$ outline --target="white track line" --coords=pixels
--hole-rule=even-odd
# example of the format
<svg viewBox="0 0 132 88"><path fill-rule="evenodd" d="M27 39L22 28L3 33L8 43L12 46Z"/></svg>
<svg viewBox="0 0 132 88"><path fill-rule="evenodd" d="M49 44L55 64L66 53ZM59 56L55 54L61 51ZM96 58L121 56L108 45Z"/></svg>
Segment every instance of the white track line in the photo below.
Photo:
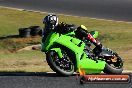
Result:
<svg viewBox="0 0 132 88"><path fill-rule="evenodd" d="M124 70L123 73L132 73L132 71L130 70ZM48 73L57 73L55 72L45 72ZM77 74L75 71L74 74Z"/></svg>
<svg viewBox="0 0 132 88"><path fill-rule="evenodd" d="M132 73L132 71L130 70L123 70L123 73Z"/></svg>
<svg viewBox="0 0 132 88"><path fill-rule="evenodd" d="M121 22L125 23L123 22L128 23L132 23L132 22L122 21L111 20L103 19L95 18L87 17L77 16L71 15L61 14L57 14L60 15L69 16L83 18L88 18L96 20L108 21L113 22L118 22L123 23ZM49 14L48 12L39 11L35 10L24 9L16 8L12 7L0 6L0 8L4 8L16 10L23 11L34 12L38 13L42 13Z"/></svg>

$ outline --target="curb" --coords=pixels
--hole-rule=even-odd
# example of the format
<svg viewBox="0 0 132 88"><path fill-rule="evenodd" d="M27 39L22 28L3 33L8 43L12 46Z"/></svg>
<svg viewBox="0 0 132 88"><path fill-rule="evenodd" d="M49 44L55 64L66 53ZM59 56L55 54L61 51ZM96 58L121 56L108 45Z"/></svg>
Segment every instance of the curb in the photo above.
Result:
<svg viewBox="0 0 132 88"><path fill-rule="evenodd" d="M124 21L110 20L97 18L88 17L78 16L73 15L61 14L61 13L57 15L60 15L69 16L83 18L89 18L95 20L108 21L112 22L116 22L123 23L121 22L125 23L123 22L128 23L132 23L132 22ZM50 13L47 12L36 10L23 9L11 7L4 6L0 6L0 8L4 8L16 10L23 11L32 12L45 14L43 13L48 14Z"/></svg>
<svg viewBox="0 0 132 88"><path fill-rule="evenodd" d="M123 73L132 73L132 70L124 70Z"/></svg>

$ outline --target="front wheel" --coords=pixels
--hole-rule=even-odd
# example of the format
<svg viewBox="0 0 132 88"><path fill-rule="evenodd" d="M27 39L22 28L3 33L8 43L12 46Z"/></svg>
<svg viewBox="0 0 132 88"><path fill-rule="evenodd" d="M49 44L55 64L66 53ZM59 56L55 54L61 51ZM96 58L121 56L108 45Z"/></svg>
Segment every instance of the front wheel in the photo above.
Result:
<svg viewBox="0 0 132 88"><path fill-rule="evenodd" d="M74 65L71 59L63 49L62 52L63 58L59 58L58 54L54 51L53 50L46 53L46 59L48 64L52 70L61 75L65 76L69 76L73 74L74 72Z"/></svg>

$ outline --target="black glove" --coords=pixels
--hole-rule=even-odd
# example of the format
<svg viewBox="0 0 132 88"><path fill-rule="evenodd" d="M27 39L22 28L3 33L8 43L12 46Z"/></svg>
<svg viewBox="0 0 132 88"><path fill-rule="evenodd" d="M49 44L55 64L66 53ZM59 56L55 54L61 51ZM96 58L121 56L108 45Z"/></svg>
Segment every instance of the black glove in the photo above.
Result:
<svg viewBox="0 0 132 88"><path fill-rule="evenodd" d="M96 46L99 51L102 51L102 44L100 44Z"/></svg>
<svg viewBox="0 0 132 88"><path fill-rule="evenodd" d="M96 46L93 50L93 51L96 57L97 56L102 52L102 46L103 48L102 44L98 44L100 45L96 45Z"/></svg>

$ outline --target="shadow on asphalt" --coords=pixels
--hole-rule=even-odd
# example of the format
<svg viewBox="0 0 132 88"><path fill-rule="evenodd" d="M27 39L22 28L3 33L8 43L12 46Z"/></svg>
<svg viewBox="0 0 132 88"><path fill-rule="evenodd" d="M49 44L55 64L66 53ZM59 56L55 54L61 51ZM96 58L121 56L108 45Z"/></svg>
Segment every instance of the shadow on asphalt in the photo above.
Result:
<svg viewBox="0 0 132 88"><path fill-rule="evenodd" d="M38 76L51 77L65 77L63 76L62 76L56 73L52 73L42 72L0 72L0 76ZM75 74L71 75L74 76L75 76Z"/></svg>

